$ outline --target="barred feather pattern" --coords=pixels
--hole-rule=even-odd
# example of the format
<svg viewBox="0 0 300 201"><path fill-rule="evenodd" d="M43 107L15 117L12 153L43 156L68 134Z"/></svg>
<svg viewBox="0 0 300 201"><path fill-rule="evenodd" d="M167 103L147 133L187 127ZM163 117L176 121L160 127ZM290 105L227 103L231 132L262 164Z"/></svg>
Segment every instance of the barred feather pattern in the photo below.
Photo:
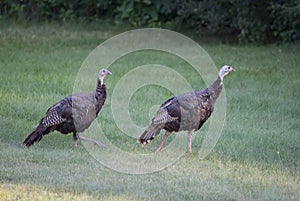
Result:
<svg viewBox="0 0 300 201"><path fill-rule="evenodd" d="M54 112L53 110L50 114L49 112L46 117L42 120L42 124L46 127L50 127L56 125L57 125L65 121L66 121L66 119L61 117L55 109Z"/></svg>
<svg viewBox="0 0 300 201"><path fill-rule="evenodd" d="M152 124L162 124L174 121L178 119L178 117L173 117L169 115L167 110L163 108L164 109L160 109L157 113L157 115L153 118L152 122L154 123Z"/></svg>

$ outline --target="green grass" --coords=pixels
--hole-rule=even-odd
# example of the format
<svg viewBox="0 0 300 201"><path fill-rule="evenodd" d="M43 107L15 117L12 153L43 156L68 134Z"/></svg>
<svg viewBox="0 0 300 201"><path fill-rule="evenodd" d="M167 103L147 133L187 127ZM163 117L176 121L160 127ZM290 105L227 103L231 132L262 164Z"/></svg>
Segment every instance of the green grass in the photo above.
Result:
<svg viewBox="0 0 300 201"><path fill-rule="evenodd" d="M74 80L83 61L93 49L106 39L123 30L112 26L68 25L63 27L51 24L45 25L16 25L0 24L0 126L1 130L0 141L0 200L183 200L298 200L300 196L300 137L300 90L300 45L238 46L207 42L200 38L195 38L212 57L217 66L224 64L230 64L238 70L225 79L227 103L226 122L222 136L210 155L204 160L200 160L197 153L200 148L207 125L196 133L193 143L193 154L186 154L170 166L158 172L144 175L134 175L117 172L98 163L80 143L77 150L73 150L72 135L64 136L56 132L44 137L42 141L28 150L21 147L21 143L34 128L48 107L73 92ZM150 50L133 54L111 66L113 76L107 78L108 96L106 106L100 114L99 120L113 124L109 108L112 89L122 76L135 66L159 60L165 64L171 66L187 79L195 89L204 87L203 81L197 77L193 71L183 71L181 67L188 65L174 56L165 57ZM153 104L158 104L170 97L170 93L163 88L155 86L142 87L133 97L130 106L130 115L135 123L146 126L149 122L148 112ZM163 134L141 151L134 139L122 134L118 129L104 127L107 137L121 150L146 153L155 150ZM96 83L96 74L92 76Z"/></svg>

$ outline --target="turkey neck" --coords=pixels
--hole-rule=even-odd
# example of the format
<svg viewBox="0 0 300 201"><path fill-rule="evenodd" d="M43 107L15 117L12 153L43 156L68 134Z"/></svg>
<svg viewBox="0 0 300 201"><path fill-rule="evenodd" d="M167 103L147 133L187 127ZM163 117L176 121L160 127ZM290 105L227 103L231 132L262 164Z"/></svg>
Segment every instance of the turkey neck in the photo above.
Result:
<svg viewBox="0 0 300 201"><path fill-rule="evenodd" d="M99 79L98 81L95 95L96 101L96 105L95 103L96 109L96 114L98 114L104 103L106 98L106 87L104 83L103 85Z"/></svg>
<svg viewBox="0 0 300 201"><path fill-rule="evenodd" d="M215 82L209 86L208 89L210 95L212 100L213 100L214 103L218 97L219 96L221 92L223 87L223 83L220 77L218 76L217 80L213 81Z"/></svg>

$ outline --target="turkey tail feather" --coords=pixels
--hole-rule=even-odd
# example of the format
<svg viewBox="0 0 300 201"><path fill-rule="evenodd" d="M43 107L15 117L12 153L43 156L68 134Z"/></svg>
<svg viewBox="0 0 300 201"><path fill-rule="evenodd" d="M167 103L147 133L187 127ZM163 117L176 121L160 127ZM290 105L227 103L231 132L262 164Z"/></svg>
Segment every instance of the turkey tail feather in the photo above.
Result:
<svg viewBox="0 0 300 201"><path fill-rule="evenodd" d="M143 146L147 144L153 140L156 135L160 132L162 128L161 125L156 125L152 123L142 134L137 141L139 143Z"/></svg>
<svg viewBox="0 0 300 201"><path fill-rule="evenodd" d="M39 124L37 128L26 138L22 144L24 145L22 146L25 146L29 148L30 146L36 142L39 142L42 138L45 135L49 133L49 129L45 128L42 124Z"/></svg>

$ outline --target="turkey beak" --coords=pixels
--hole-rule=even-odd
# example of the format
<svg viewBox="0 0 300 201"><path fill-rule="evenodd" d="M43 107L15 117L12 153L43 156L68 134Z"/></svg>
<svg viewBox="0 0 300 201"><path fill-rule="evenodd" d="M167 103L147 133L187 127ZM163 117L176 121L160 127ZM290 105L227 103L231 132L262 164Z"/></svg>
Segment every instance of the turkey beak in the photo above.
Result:
<svg viewBox="0 0 300 201"><path fill-rule="evenodd" d="M112 73L108 70L107 69L107 74L112 75Z"/></svg>
<svg viewBox="0 0 300 201"><path fill-rule="evenodd" d="M231 68L232 70L231 71L235 72L236 71L232 66Z"/></svg>

